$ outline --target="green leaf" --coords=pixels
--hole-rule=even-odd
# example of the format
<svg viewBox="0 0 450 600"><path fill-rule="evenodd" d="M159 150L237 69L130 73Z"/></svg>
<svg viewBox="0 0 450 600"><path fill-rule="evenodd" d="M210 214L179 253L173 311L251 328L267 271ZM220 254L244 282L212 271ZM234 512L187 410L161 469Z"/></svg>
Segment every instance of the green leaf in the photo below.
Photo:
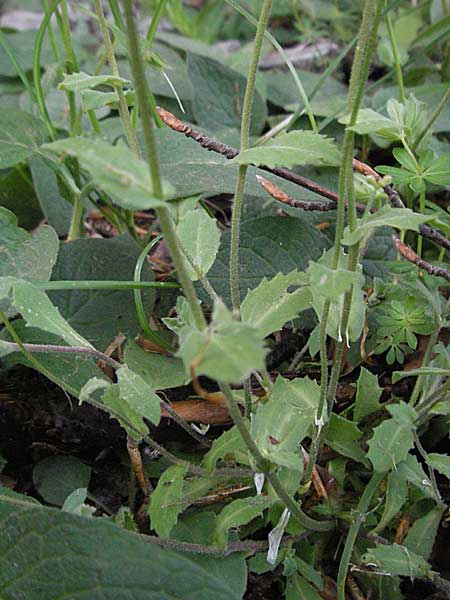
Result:
<svg viewBox="0 0 450 600"><path fill-rule="evenodd" d="M255 518L261 515L266 508L272 503L272 499L264 496L258 496L235 500L225 507L217 516L215 531L213 533L213 540L216 545L221 548L225 549L228 539L228 532L230 528L247 524Z"/></svg>
<svg viewBox="0 0 450 600"><path fill-rule="evenodd" d="M151 386L147 383L137 374L132 371L125 364L116 371L118 380L119 390L121 400L128 405L135 411L142 416L150 420L154 425L158 425L160 420L161 414L160 404L161 400L156 394Z"/></svg>
<svg viewBox="0 0 450 600"><path fill-rule="evenodd" d="M422 495L433 499L433 500L437 501L432 484L421 465L415 456L408 454L405 461L401 462L397 467L399 474L404 477L404 479L416 487Z"/></svg>
<svg viewBox="0 0 450 600"><path fill-rule="evenodd" d="M21 281L13 285L13 305L22 315L28 326L37 328L58 336L64 340L67 344L74 346L81 346L91 348L93 347L85 338L78 334L62 316L43 291L37 288L29 282Z"/></svg>
<svg viewBox="0 0 450 600"><path fill-rule="evenodd" d="M249 465L248 453L247 449L237 428L234 426L223 433L219 437L215 439L211 447L204 457L201 465L210 472L214 471L219 460L224 460L226 463L229 459L237 463Z"/></svg>
<svg viewBox="0 0 450 600"><path fill-rule="evenodd" d="M142 349L134 342L130 341L125 347L124 356L124 361L130 369L141 376L143 380L155 390L178 387L187 384L190 380L190 376L186 374L182 360L171 356L168 356L153 352L148 352Z"/></svg>
<svg viewBox="0 0 450 600"><path fill-rule="evenodd" d="M342 242L346 245L350 246L362 240L375 229L379 227L388 226L404 230L410 230L418 232L420 225L433 218L429 215L420 215L407 208L399 209L385 205L378 211L367 216L364 221L360 220L355 231L351 232L346 228Z"/></svg>
<svg viewBox="0 0 450 600"><path fill-rule="evenodd" d="M47 130L45 125L41 120L29 113L13 108L8 108L2 107L0 114L0 170L12 167L18 163L23 162L30 158L34 153L44 142L47 136Z"/></svg>
<svg viewBox="0 0 450 600"><path fill-rule="evenodd" d="M118 420L120 424L135 441L140 441L144 436L148 434L148 428L144 422L143 417L140 411L127 402L124 402L121 396L121 391L119 385L115 384L105 385L106 389L101 398L102 403L109 409L112 417ZM92 379L83 388L80 395L80 403L83 397L89 394L90 390L89 386L92 382Z"/></svg>
<svg viewBox="0 0 450 600"><path fill-rule="evenodd" d="M185 507L183 490L184 478L187 468L187 464L181 465L173 465L166 469L160 478L156 487L151 496L149 511L151 522L151 527L156 531L158 535L164 539L169 538L171 530L176 525L179 513L183 511Z"/></svg>
<svg viewBox="0 0 450 600"><path fill-rule="evenodd" d="M78 72L71 74L65 74L62 82L58 84L58 89L73 92L80 92L83 90L91 89L103 85L115 88L121 88L132 84L129 80L110 74L92 76L83 72Z"/></svg>
<svg viewBox="0 0 450 600"><path fill-rule="evenodd" d="M369 443L369 452L366 454L372 463L375 470L379 472L384 472L397 467L398 463L406 459L409 450L413 447L414 441L411 426L400 424L395 419L388 419L375 428L373 435Z"/></svg>
<svg viewBox="0 0 450 600"><path fill-rule="evenodd" d="M404 401L397 402L399 403L387 405L387 409L393 418L399 425L407 427L413 427L418 415L414 408L410 405L405 403Z"/></svg>
<svg viewBox="0 0 450 600"><path fill-rule="evenodd" d="M81 167L90 173L93 179L113 200L116 204L126 209L139 210L167 206L166 202L154 195L153 188L148 166L144 160L136 156L130 149L123 145L113 146L99 139L88 139L79 137L62 140L43 146L49 151L60 154L74 156L78 159ZM173 187L163 181L163 197L169 197L173 192Z"/></svg>
<svg viewBox="0 0 450 600"><path fill-rule="evenodd" d="M36 598L48 598L64 596L95 600L107 597L113 600L131 600L137 597L156 600L241 600L246 589L246 570L244 556L237 554L221 558L200 557L161 548L134 534L126 531L104 519L88 519L53 509L33 508L27 498L25 506L14 498L1 494L0 501L0 594L6 600L28 596L31 589Z"/></svg>
<svg viewBox="0 0 450 600"><path fill-rule="evenodd" d="M406 537L402 544L410 551L426 560L430 557L435 540L437 532L444 510L442 507L435 507L424 516L416 520L410 528Z"/></svg>
<svg viewBox="0 0 450 600"><path fill-rule="evenodd" d="M263 339L256 329L245 323L236 320L219 299L215 304L212 321L207 329L200 331L186 324L180 331L180 347L177 355L183 359L186 371L189 373L191 365L195 364L196 375L204 375L228 383L237 383L249 376L252 371L264 368L264 359L266 352L263 346Z"/></svg>
<svg viewBox="0 0 450 600"><path fill-rule="evenodd" d="M398 516L402 507L405 503L408 497L408 490L407 481L403 473L393 469L388 478L384 510L381 518L373 533L380 533L390 522L394 517Z"/></svg>
<svg viewBox="0 0 450 600"><path fill-rule="evenodd" d="M375 133L379 136L390 141L398 140L400 136L400 132L398 126L395 122L388 118L369 108L363 108L358 111L357 120L349 129L360 135L373 134ZM339 123L346 125L349 123L350 119L349 115L339 119Z"/></svg>
<svg viewBox="0 0 450 600"><path fill-rule="evenodd" d="M34 188L39 201L40 206L49 223L61 237L66 235L69 230L73 207L61 194L59 189L57 176L53 169L48 166L44 160L36 156L30 160L30 167Z"/></svg>
<svg viewBox="0 0 450 600"><path fill-rule="evenodd" d="M215 219L210 217L203 209L199 209L189 211L183 215L177 226L177 233L182 243L189 253L203 276L207 274L214 262L220 245L220 233ZM199 277L191 266L186 260L186 264L191 280L196 281Z"/></svg>
<svg viewBox="0 0 450 600"><path fill-rule="evenodd" d="M100 91L87 89L81 92L82 103L84 111L97 110L107 106L116 109L119 105L118 97L116 92L102 92ZM133 106L135 103L135 94L133 90L128 90L123 93L128 106Z"/></svg>
<svg viewBox="0 0 450 600"><path fill-rule="evenodd" d="M0 207L0 277L14 277L18 279L37 279L44 281L49 279L57 257L59 244L56 232L51 228L43 225L34 236L17 226L17 219L13 213L4 208ZM4 301L0 299L0 308L11 317L18 313L8 301Z"/></svg>
<svg viewBox="0 0 450 600"><path fill-rule="evenodd" d="M298 573L294 573L293 576L288 578L286 588L286 594L285 596L286 600L297 600L301 598L303 600L319 600L322 598L317 589L310 584L307 580Z"/></svg>
<svg viewBox="0 0 450 600"><path fill-rule="evenodd" d="M194 98L192 104L192 108L195 120L198 124L213 131L225 128L240 128L241 118L240 110L243 104L244 95L247 81L245 77L230 68L207 57L203 57L195 54L188 54L187 64L189 77L194 91ZM266 105L260 94L256 90L253 104L251 124L251 135L258 135L262 129L267 116L267 110Z"/></svg>
<svg viewBox="0 0 450 600"><path fill-rule="evenodd" d="M265 337L271 333L280 330L286 322L295 318L303 311L311 307L312 301L311 292L305 284L307 280L304 274L295 270L286 275L279 273L269 281L265 277L255 289L249 290L241 306L241 316L242 320L257 328L261 336ZM292 292L288 290L294 288Z"/></svg>
<svg viewBox="0 0 450 600"><path fill-rule="evenodd" d="M409 153L405 149L401 148L394 148L392 152L397 161L406 169L417 175L417 168L416 163Z"/></svg>
<svg viewBox="0 0 450 600"><path fill-rule="evenodd" d="M435 453L429 453L428 456L428 463L431 467L437 471L442 474L450 480L450 457L447 455Z"/></svg>
<svg viewBox="0 0 450 600"><path fill-rule="evenodd" d="M359 422L365 417L381 409L379 401L383 390L378 383L378 377L363 367L361 369L357 384L357 391L353 418L355 422Z"/></svg>
<svg viewBox="0 0 450 600"><path fill-rule="evenodd" d="M393 384L400 380L406 377L415 376L436 375L445 377L450 374L450 370L445 368L429 366L430 367L421 367L407 371L398 371L394 372L393 377Z"/></svg>
<svg viewBox="0 0 450 600"><path fill-rule="evenodd" d="M133 294L132 290L74 290L49 291L49 297L72 327L89 340L103 352L119 333L132 337L140 332L141 327L134 308ZM132 281L134 277L134 267L142 249L128 234L109 239L82 239L62 244L52 276L52 280L123 280ZM142 297L146 314L150 314L153 308L156 293L152 290L142 290ZM141 277L142 281L152 281L154 276L150 265L146 262L143 267Z"/></svg>
<svg viewBox="0 0 450 600"><path fill-rule="evenodd" d="M46 502L59 506L63 505L67 497L75 490L79 488L87 488L91 477L91 468L76 457L69 455L58 455L48 457L40 461L33 469L33 482L38 492Z"/></svg>
<svg viewBox="0 0 450 600"><path fill-rule="evenodd" d="M303 464L303 458L298 452L299 445L307 434L315 419L320 392L319 384L307 377L288 381L279 375L272 389L271 396L267 402L259 404L251 422L251 434L261 453L273 463L295 469L301 469Z"/></svg>
<svg viewBox="0 0 450 600"><path fill-rule="evenodd" d="M239 284L242 301L250 289L256 288L263 278L272 279L279 273L287 274L296 269L302 271L306 269L310 260L317 260L320 256L323 249L329 246L328 239L304 220L292 217L264 217L250 220L243 223L241 228L239 248L240 264L240 277ZM216 261L208 274L209 281L221 298L228 302L230 297L229 286L229 257L230 237L228 232L222 236L221 245Z"/></svg>
<svg viewBox="0 0 450 600"><path fill-rule="evenodd" d="M433 161L433 163L424 173L424 177L427 181L436 185L445 186L450 186L450 171L449 167L450 159L450 153L445 153L437 159Z"/></svg>
<svg viewBox="0 0 450 600"><path fill-rule="evenodd" d="M325 440L328 445L341 455L349 457L356 461L364 463L366 462L365 454L361 447L360 440L362 433L360 429L352 422L339 415L332 413L330 423L326 433Z"/></svg>
<svg viewBox="0 0 450 600"><path fill-rule="evenodd" d="M367 551L362 557L362 561L368 566L374 567L376 571L380 571L390 575L397 575L414 578L430 577L431 573L431 566L421 557L411 552L403 546L395 544L391 545L381 545Z"/></svg>
<svg viewBox="0 0 450 600"><path fill-rule="evenodd" d="M358 283L358 273L341 268L335 269L331 269L326 264L311 261L308 270L310 277L310 282L315 294L322 296L327 299L337 301L341 295L349 291L352 286Z"/></svg>
<svg viewBox="0 0 450 600"><path fill-rule="evenodd" d="M297 165L308 165L320 166L327 165L338 166L340 162L340 153L332 140L322 135L309 131L293 131L277 136L262 146L251 148L239 154L232 162L234 163L258 166L267 166L271 168L280 167L291 168Z"/></svg>

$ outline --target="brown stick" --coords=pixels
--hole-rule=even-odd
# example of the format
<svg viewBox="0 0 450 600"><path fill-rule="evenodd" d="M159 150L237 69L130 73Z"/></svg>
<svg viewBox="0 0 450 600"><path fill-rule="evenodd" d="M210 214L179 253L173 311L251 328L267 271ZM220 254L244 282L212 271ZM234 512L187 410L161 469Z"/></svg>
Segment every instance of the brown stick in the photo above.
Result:
<svg viewBox="0 0 450 600"><path fill-rule="evenodd" d="M410 248L401 241L396 235L392 236L393 243L398 252L407 260L432 275L444 278L448 281L450 281L450 271L444 268L438 267L430 264L422 259Z"/></svg>
<svg viewBox="0 0 450 600"><path fill-rule="evenodd" d="M187 137L192 139L201 145L205 149L221 154L228 159L233 159L239 154L238 150L217 140L208 137L192 128L180 120L168 111L158 106L157 111L162 121L173 130L183 134ZM337 193L314 182L288 169L282 168L271 168L261 165L261 169L271 173L313 192L336 203L338 202L339 198ZM425 224L421 224L419 227L420 234L425 238L429 239L438 245L450 251L450 241L444 235ZM404 204L401 199L398 193L391 185L387 185L383 188L387 195L392 206L396 208L403 208ZM374 176L378 181L382 178L374 169L357 159L353 159L353 165L355 169L364 174ZM305 210L314 210L305 208Z"/></svg>

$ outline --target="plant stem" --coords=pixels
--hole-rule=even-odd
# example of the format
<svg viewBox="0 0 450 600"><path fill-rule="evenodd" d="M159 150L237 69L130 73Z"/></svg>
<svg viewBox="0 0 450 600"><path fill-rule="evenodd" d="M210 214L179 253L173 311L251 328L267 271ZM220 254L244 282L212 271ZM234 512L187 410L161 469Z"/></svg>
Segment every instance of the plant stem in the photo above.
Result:
<svg viewBox="0 0 450 600"><path fill-rule="evenodd" d="M358 504L356 511L356 516L348 532L339 567L337 579L338 600L346 600L345 587L348 569L351 557L359 530L366 517L369 506L373 496L384 478L385 474L375 472L365 489Z"/></svg>
<svg viewBox="0 0 450 600"><path fill-rule="evenodd" d="M131 0L123 0L131 66L142 123L145 146L154 195L158 198L163 198L162 188L156 146L151 118L149 92L138 41L138 36L134 20ZM177 244L175 229L168 208L163 207L156 211L166 243L169 249L179 279L193 315L196 326L200 329L206 328L206 321L202 311L200 303L186 267L183 256Z"/></svg>
<svg viewBox="0 0 450 600"><path fill-rule="evenodd" d="M160 0L158 5L153 15L152 14L152 19L146 35L146 38L148 42L152 43L157 30L158 25L162 16L166 3L167 5L167 0Z"/></svg>
<svg viewBox="0 0 450 600"><path fill-rule="evenodd" d="M99 281L91 280L69 280L65 281L31 281L31 283L40 289L47 290L125 290L148 289L161 289L180 288L179 284L174 282L136 281L113 281L103 280Z"/></svg>
<svg viewBox="0 0 450 600"><path fill-rule="evenodd" d="M280 499L285 505L291 513L293 517L297 519L301 525L307 529L324 532L334 529L334 523L329 521L319 522L313 519L304 513L293 498L289 495L275 473L271 469L271 465L261 454L250 433L229 385L221 383L220 387L226 401L229 412L248 450L252 456L256 464L258 471L264 474Z"/></svg>
<svg viewBox="0 0 450 600"><path fill-rule="evenodd" d="M250 130L252 113L252 109L256 80L257 69L258 65L265 31L268 21L272 4L272 0L264 0L261 10L255 36L252 58L248 73L247 81L242 110L240 152L245 151L249 146ZM234 200L232 217L231 230L230 265L230 288L233 308L238 310L240 306L239 281L239 249L240 227L243 195L247 170L247 165L241 165L239 169Z"/></svg>
<svg viewBox="0 0 450 600"><path fill-rule="evenodd" d="M332 261L332 268L337 270L341 253L341 243L345 222L345 206L347 201L349 225L351 231L355 230L357 226L357 217L353 178L353 170L352 163L354 144L354 134L349 128L355 124L364 92L382 8L383 0L366 0L356 48L350 81L348 99L348 106L350 114L350 119L345 131L339 177L339 198L337 212L336 230ZM320 326L321 391L319 399L319 410L316 415L316 423L311 444L309 464L306 473L309 479L317 459L330 417L340 373L344 347L344 340L338 340L329 385L328 380L327 358L326 337L327 325L331 302L327 299L324 304ZM340 326L347 343L347 329L350 312L352 293L352 289L344 296L344 303ZM349 251L348 270L355 270L358 263L358 246L352 246ZM322 419L325 399L325 390L327 390L328 406L325 424Z"/></svg>
<svg viewBox="0 0 450 600"><path fill-rule="evenodd" d="M419 453L427 466L428 472L435 496L437 503L442 509L445 505L442 499L437 483L435 475L434 470L429 463L428 455L421 443L417 432L417 428L413 427L412 431L415 444Z"/></svg>
<svg viewBox="0 0 450 600"><path fill-rule="evenodd" d="M385 16L385 20L387 27L394 61L397 83L399 90L399 99L401 103L405 103L405 94L402 71L394 32L389 12Z"/></svg>

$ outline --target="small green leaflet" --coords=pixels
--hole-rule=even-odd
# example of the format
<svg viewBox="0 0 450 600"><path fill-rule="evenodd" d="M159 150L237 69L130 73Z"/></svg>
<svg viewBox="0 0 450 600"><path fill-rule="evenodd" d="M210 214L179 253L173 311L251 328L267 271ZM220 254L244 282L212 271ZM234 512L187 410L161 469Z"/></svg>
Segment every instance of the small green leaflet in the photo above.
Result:
<svg viewBox="0 0 450 600"><path fill-rule="evenodd" d="M230 458L239 463L249 465L248 452L246 447L239 432L235 426L226 431L219 437L215 439L211 447L204 457L201 465L211 473L215 470L218 461Z"/></svg>
<svg viewBox="0 0 450 600"><path fill-rule="evenodd" d="M318 166L325 165L338 166L340 162L340 153L334 142L325 136L309 131L293 131L281 135L263 145L246 150L233 159L230 163L249 164L256 166L267 166L271 168L280 167L291 168L297 165L313 165Z"/></svg>
<svg viewBox="0 0 450 600"><path fill-rule="evenodd" d="M77 72L79 73L65 74L63 81L58 85L58 89L73 92L80 92L84 90L91 89L101 85L105 85L114 88L118 88L131 85L131 81L112 75L100 75L92 76L83 72Z"/></svg>
<svg viewBox="0 0 450 600"><path fill-rule="evenodd" d="M315 419L320 392L319 384L307 377L288 381L282 377L278 376L269 399L266 403L260 403L251 421L251 434L260 451L265 458L276 464L293 469L301 469L303 460L299 452L299 445L307 434Z"/></svg>
<svg viewBox="0 0 450 600"><path fill-rule="evenodd" d="M392 519L398 515L402 507L405 503L408 497L408 490L407 481L403 473L398 470L392 470L389 476L387 485L385 505L381 519L375 528L372 532L374 534L378 534L389 524Z"/></svg>
<svg viewBox="0 0 450 600"><path fill-rule="evenodd" d="M403 230L410 230L418 232L420 225L432 219L432 215L422 215L414 212L410 209L406 208L401 209L395 208L385 205L378 211L369 215L363 220L358 220L358 227L351 233L348 227L345 230L342 243L348 246L356 244L372 233L376 228L381 227L388 226Z"/></svg>
<svg viewBox="0 0 450 600"><path fill-rule="evenodd" d="M217 300L215 304L212 321L209 327L201 331L197 330L191 325L185 325L179 330L180 346L177 355L183 359L186 371L190 372L191 365L194 365L197 375L204 375L228 383L237 383L249 376L252 371L264 368L264 359L266 352L263 345L263 338L256 329L245 323L237 321L221 301Z"/></svg>
<svg viewBox="0 0 450 600"><path fill-rule="evenodd" d="M118 98L116 92L104 92L88 89L81 92L82 103L84 111L93 110L97 110L106 106L113 108L118 108ZM126 90L124 94L128 106L133 106L135 103L135 92L132 90Z"/></svg>
<svg viewBox="0 0 450 600"><path fill-rule="evenodd" d="M401 424L393 419L387 419L377 427L374 430L373 436L369 442L369 449L367 456L372 463L375 470L379 472L384 472L397 467L397 464L405 460L409 451L413 447L414 441L411 426Z"/></svg>
<svg viewBox="0 0 450 600"><path fill-rule="evenodd" d="M373 374L362 366L357 384L357 391L353 418L355 422L360 422L365 417L380 409L381 407L379 400L383 390L379 387L377 375Z"/></svg>
<svg viewBox="0 0 450 600"><path fill-rule="evenodd" d="M148 419L155 425L159 424L161 414L160 405L160 399L149 384L144 381L139 375L130 370L125 364L117 370L118 385L120 392L120 396L124 403L126 403L136 412L140 415Z"/></svg>
<svg viewBox="0 0 450 600"><path fill-rule="evenodd" d="M179 513L183 511L185 507L183 501L184 495L183 490L184 478L187 468L187 463L180 465L173 465L166 469L160 478L156 487L151 496L149 511L151 522L151 526L161 538L165 539L169 538L170 533L174 526L176 525Z"/></svg>
<svg viewBox="0 0 450 600"><path fill-rule="evenodd" d="M200 272L202 276L206 275L214 262L220 245L220 233L215 219L210 217L203 209L198 209L189 211L182 216L177 227L177 234L183 246L187 250L195 265ZM188 269L190 277L194 281L198 280L198 275L186 259L186 265Z"/></svg>
<svg viewBox="0 0 450 600"><path fill-rule="evenodd" d="M14 108L2 107L0 114L0 171L12 167L18 163L23 162L30 158L46 139L48 134L46 126L41 120L29 113Z"/></svg>
<svg viewBox="0 0 450 600"><path fill-rule="evenodd" d="M297 317L299 313L311 307L312 301L311 290L306 286L307 280L306 275L295 270L286 275L279 273L270 280L263 278L257 287L248 291L246 296L241 305L241 314L242 320L256 328L263 338L271 333L280 330L286 322ZM294 291L287 291L292 287Z"/></svg>
<svg viewBox="0 0 450 600"><path fill-rule="evenodd" d="M406 547L395 544L391 545L381 545L367 551L362 557L362 562L367 566L373 567L376 571L381 572L386 575L397 575L414 578L417 577L428 577L432 574L431 566L421 557L409 551Z"/></svg>
<svg viewBox="0 0 450 600"><path fill-rule="evenodd" d="M187 384L190 380L190 376L186 374L182 361L178 358L163 355L156 352L148 352L142 349L134 342L130 341L125 347L124 356L124 361L130 369L141 376L143 380L155 390L178 387Z"/></svg>
<svg viewBox="0 0 450 600"><path fill-rule="evenodd" d="M169 205L162 199L155 197L148 166L144 160L137 157L126 145L113 146L99 139L88 139L79 137L59 141L43 146L47 150L60 154L67 154L77 157L81 167L89 172L95 181L106 193L110 195L115 203L126 209L141 210ZM163 182L163 197L170 197L174 191L171 185Z"/></svg>
<svg viewBox="0 0 450 600"><path fill-rule="evenodd" d="M436 453L429 453L428 456L428 462L431 467L446 477L450 480L450 456Z"/></svg>
<svg viewBox="0 0 450 600"><path fill-rule="evenodd" d="M247 524L255 518L262 515L263 511L274 501L266 496L258 496L235 500L228 505L218 514L216 522L216 527L213 533L213 542L220 548L225 549L228 539L228 532L230 528Z"/></svg>
<svg viewBox="0 0 450 600"><path fill-rule="evenodd" d="M311 261L309 265L308 272L310 276L310 282L314 292L330 300L338 300L341 295L350 290L351 286L358 283L359 276L356 272L341 268L336 269L332 269L326 265L320 262L315 262Z"/></svg>
<svg viewBox="0 0 450 600"><path fill-rule="evenodd" d="M325 440L328 445L341 455L351 458L356 461L366 463L365 454L361 447L360 439L362 435L361 431L354 422L350 421L343 416L332 413L329 426L326 433Z"/></svg>

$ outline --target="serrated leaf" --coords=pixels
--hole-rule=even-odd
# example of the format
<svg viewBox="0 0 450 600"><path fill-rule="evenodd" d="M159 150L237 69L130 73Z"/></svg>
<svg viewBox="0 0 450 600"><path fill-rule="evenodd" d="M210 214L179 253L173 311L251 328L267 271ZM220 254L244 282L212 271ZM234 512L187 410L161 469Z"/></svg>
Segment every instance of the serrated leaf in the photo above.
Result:
<svg viewBox="0 0 450 600"><path fill-rule="evenodd" d="M438 472L442 474L450 480L450 457L447 455L435 453L429 453L428 456L428 463L432 468L437 470Z"/></svg>
<svg viewBox="0 0 450 600"><path fill-rule="evenodd" d="M81 167L89 172L95 182L120 206L127 209L138 210L167 206L164 200L156 197L153 192L153 188L148 166L144 160L136 156L130 149L123 145L114 146L98 139L79 138L63 139L43 147L48 150L55 153L75 156L79 161ZM169 197L173 192L173 188L167 183L163 183L163 197Z"/></svg>
<svg viewBox="0 0 450 600"><path fill-rule="evenodd" d="M410 551L427 560L429 559L436 537L437 532L444 510L442 507L435 507L424 516L415 521L410 528L402 544Z"/></svg>
<svg viewBox="0 0 450 600"><path fill-rule="evenodd" d="M302 468L303 460L299 452L299 445L307 434L315 419L320 392L319 384L307 377L288 381L282 377L278 376L269 399L266 403L260 403L251 421L251 434L261 453L271 462L297 470Z"/></svg>
<svg viewBox="0 0 450 600"><path fill-rule="evenodd" d="M408 497L408 490L407 481L403 473L397 470L392 470L388 478L384 510L381 518L379 522L372 533L380 533L390 522L394 517L398 516L402 507L405 503Z"/></svg>
<svg viewBox="0 0 450 600"><path fill-rule="evenodd" d="M322 135L309 131L293 131L286 134L280 135L263 145L246 150L233 159L232 163L260 166L267 166L271 168L280 167L291 168L297 165L310 165L321 166L325 165L338 166L340 162L340 152L332 140Z"/></svg>
<svg viewBox="0 0 450 600"><path fill-rule="evenodd" d="M357 120L349 129L360 135L372 134L376 133L379 136L390 141L394 141L400 138L400 131L397 123L375 111L369 108L363 108L358 111ZM348 115L338 120L341 124L348 125L350 118Z"/></svg>
<svg viewBox="0 0 450 600"><path fill-rule="evenodd" d="M393 418L399 425L407 427L413 427L418 415L414 408L410 405L406 404L403 400L395 404L391 404L386 408Z"/></svg>
<svg viewBox="0 0 450 600"><path fill-rule="evenodd" d="M179 513L183 511L185 507L183 502L184 495L183 490L184 478L187 468L186 464L180 465L173 465L166 469L160 478L157 486L152 493L150 502L149 513L151 520L151 526L163 540L168 538L172 529L176 525Z"/></svg>
<svg viewBox="0 0 450 600"><path fill-rule="evenodd" d="M17 217L7 209L0 207L0 278L12 278L28 280L32 279L45 281L49 279L58 254L59 243L58 238L54 230L48 226L44 226L33 236L17 226ZM2 300L9 292L9 287L6 295L2 293L0 300L0 307L10 318L17 313L8 300Z"/></svg>
<svg viewBox="0 0 450 600"><path fill-rule="evenodd" d="M228 532L232 527L236 527L247 524L255 518L262 515L263 511L274 501L272 499L264 496L258 496L235 500L228 505L217 515L216 526L213 535L213 540L216 545L221 548L225 548L228 540Z"/></svg>
<svg viewBox="0 0 450 600"><path fill-rule="evenodd" d="M28 326L37 328L60 337L68 344L74 346L93 347L87 340L77 333L61 315L58 310L52 303L45 293L27 281L22 281L14 284L13 289L13 305L21 314L27 323Z"/></svg>
<svg viewBox="0 0 450 600"><path fill-rule="evenodd" d="M79 488L87 488L91 477L91 468L76 457L69 455L57 455L48 457L40 461L33 469L33 483L36 488L45 501L51 504L62 506L70 493Z"/></svg>
<svg viewBox="0 0 450 600"><path fill-rule="evenodd" d="M306 279L305 275L295 270L286 275L279 273L270 280L263 278L259 285L254 289L249 291L241 305L241 316L242 320L257 328L261 336L265 337L271 333L282 328L286 322L297 317L299 313L311 307L312 301L311 293L306 284ZM292 287L293 291L288 290Z"/></svg>
<svg viewBox="0 0 450 600"><path fill-rule="evenodd" d="M18 163L23 162L30 158L34 153L44 142L48 134L46 126L40 119L29 113L13 108L3 107L0 113L0 170L6 169L12 167Z"/></svg>
<svg viewBox="0 0 450 600"><path fill-rule="evenodd" d="M20 495L19 500L2 494L0 499L0 595L6 600L29 595L31 589L36 598L52 598L62 596L86 598L97 600L104 597L131 600L138 597L159 600L241 600L246 588L246 570L244 556L237 554L220 558L200 557L161 548L130 532L126 531L105 519L88 519L56 510L32 505L30 499Z"/></svg>
<svg viewBox="0 0 450 600"><path fill-rule="evenodd" d="M190 380L190 376L186 374L182 360L171 356L168 356L153 352L148 352L142 349L134 342L130 342L125 346L124 357L124 361L130 369L141 376L143 380L155 390L159 390L186 385Z"/></svg>
<svg viewBox="0 0 450 600"><path fill-rule="evenodd" d="M112 418L117 419L120 424L135 441L139 442L144 436L148 434L148 428L144 422L142 416L139 411L134 409L129 403L123 401L120 395L120 389L118 384L109 385L101 398L101 401L109 411Z"/></svg>
<svg viewBox="0 0 450 600"><path fill-rule="evenodd" d="M210 217L203 209L198 209L189 211L183 215L177 226L177 233L182 243L189 253L197 267L203 276L207 274L214 262L220 245L220 233L215 219ZM188 270L191 280L196 281L199 277L190 264L186 260L186 266Z"/></svg>
<svg viewBox="0 0 450 600"><path fill-rule="evenodd" d="M379 386L377 375L372 373L363 367L362 366L357 383L357 390L355 402L354 415L353 417L355 422L359 422L365 417L377 411L382 407L379 402L383 389Z"/></svg>
<svg viewBox="0 0 450 600"><path fill-rule="evenodd" d="M434 490L431 482L420 463L415 456L408 454L405 461L401 462L397 467L398 472L404 477L404 479L416 487L421 493L423 495L436 500Z"/></svg>
<svg viewBox="0 0 450 600"><path fill-rule="evenodd" d="M384 472L397 467L398 463L406 459L409 450L413 447L414 441L411 426L400 424L393 419L387 419L374 429L374 433L369 443L369 450L367 455L372 463L375 470L379 472Z"/></svg>
<svg viewBox="0 0 450 600"><path fill-rule="evenodd" d="M367 216L362 222L360 219L356 230L352 232L346 227L342 243L349 246L357 243L363 239L375 229L379 227L388 226L404 230L419 231L419 226L433 218L431 215L422 215L414 212L410 209L406 208L401 209L395 208L385 205L378 211Z"/></svg>
<svg viewBox="0 0 450 600"><path fill-rule="evenodd" d="M80 92L83 90L91 89L101 85L104 85L115 88L127 86L131 85L131 81L111 74L99 75L93 76L83 72L79 72L71 74L65 74L63 79L60 84L59 82L58 89L73 92Z"/></svg>
<svg viewBox="0 0 450 600"><path fill-rule="evenodd" d="M358 283L358 273L341 268L335 269L331 269L325 264L318 262L310 262L308 272L310 275L310 282L314 292L330 300L338 300L341 295L350 290L351 286Z"/></svg>
<svg viewBox="0 0 450 600"><path fill-rule="evenodd" d="M328 445L341 455L351 458L356 461L364 463L366 462L365 454L359 441L362 435L361 430L351 421L339 415L332 413L330 420L329 426L326 433L325 440Z"/></svg>
<svg viewBox="0 0 450 600"><path fill-rule="evenodd" d="M161 417L160 400L153 388L149 385L137 374L132 371L125 364L116 371L118 381L120 397L126 403L135 411L142 416L150 420L154 425L158 425Z"/></svg>
<svg viewBox="0 0 450 600"><path fill-rule="evenodd" d="M204 457L201 465L210 472L213 472L219 460L225 460L232 457L233 460L241 464L249 465L248 453L247 449L237 428L234 426L223 433L219 437L215 439L211 447Z"/></svg>
<svg viewBox="0 0 450 600"><path fill-rule="evenodd" d="M245 323L236 321L220 300L216 300L212 321L208 328L200 331L186 324L179 332L180 340L180 347L177 355L183 359L187 374L194 363L196 375L205 375L224 382L237 383L249 376L252 371L264 368L264 359L266 352L263 345L263 339L256 329Z"/></svg>
<svg viewBox="0 0 450 600"><path fill-rule="evenodd" d="M362 557L363 563L374 568L378 571L391 575L397 575L409 577L428 577L431 573L431 566L421 557L411 552L403 546L395 544L391 545L384 545L368 550Z"/></svg>

